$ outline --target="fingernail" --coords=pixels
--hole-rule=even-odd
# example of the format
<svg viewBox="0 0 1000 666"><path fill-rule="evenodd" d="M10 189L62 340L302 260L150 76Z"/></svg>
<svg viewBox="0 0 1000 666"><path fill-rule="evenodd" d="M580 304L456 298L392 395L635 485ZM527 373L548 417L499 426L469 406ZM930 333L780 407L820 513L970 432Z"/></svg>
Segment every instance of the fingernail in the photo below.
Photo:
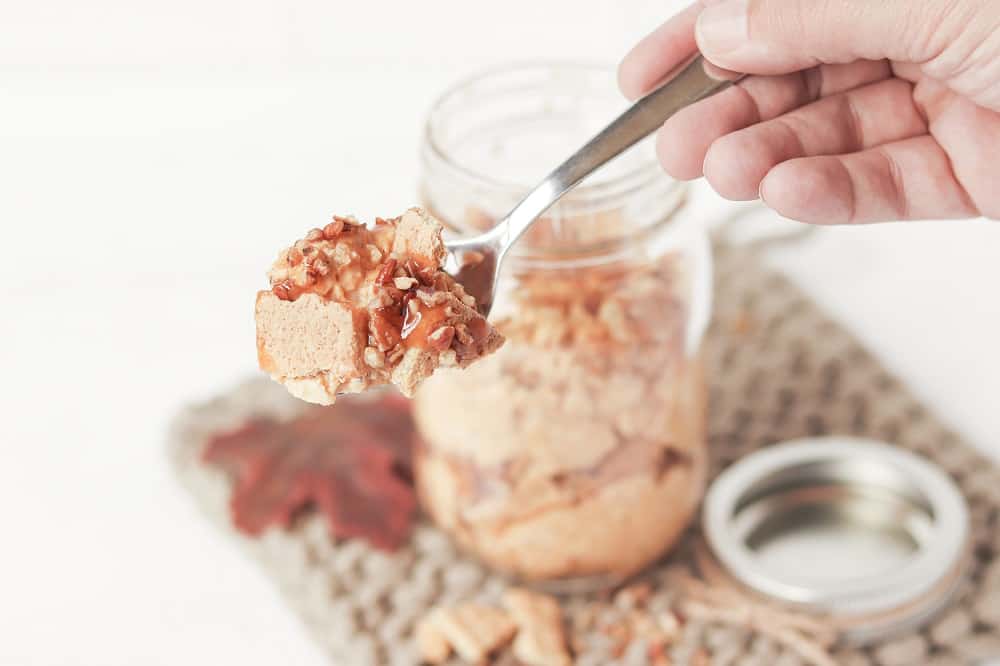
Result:
<svg viewBox="0 0 1000 666"><path fill-rule="evenodd" d="M766 173L765 176L761 181L758 187L758 197L762 203L770 207L770 205L767 200L767 195L765 191L767 180Z"/></svg>
<svg viewBox="0 0 1000 666"><path fill-rule="evenodd" d="M749 36L748 23L748 0L725 0L707 7L699 15L696 24L696 39L701 50L708 55L727 53L737 49L746 42Z"/></svg>

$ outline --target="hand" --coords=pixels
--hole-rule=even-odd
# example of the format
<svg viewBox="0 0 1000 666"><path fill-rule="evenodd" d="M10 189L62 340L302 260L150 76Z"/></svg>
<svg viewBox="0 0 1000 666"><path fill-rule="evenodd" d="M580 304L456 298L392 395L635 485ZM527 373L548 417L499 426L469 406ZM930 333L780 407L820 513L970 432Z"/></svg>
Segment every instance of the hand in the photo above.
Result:
<svg viewBox="0 0 1000 666"><path fill-rule="evenodd" d="M619 67L620 88L632 99L641 96L698 48L712 64L751 75L735 86L675 114L658 133L657 153L665 170L678 179L692 179L703 175L720 194L735 201L759 198L782 215L811 223L850 223L892 220L986 216L1000 219L1000 0L704 0L679 13L634 47Z"/></svg>

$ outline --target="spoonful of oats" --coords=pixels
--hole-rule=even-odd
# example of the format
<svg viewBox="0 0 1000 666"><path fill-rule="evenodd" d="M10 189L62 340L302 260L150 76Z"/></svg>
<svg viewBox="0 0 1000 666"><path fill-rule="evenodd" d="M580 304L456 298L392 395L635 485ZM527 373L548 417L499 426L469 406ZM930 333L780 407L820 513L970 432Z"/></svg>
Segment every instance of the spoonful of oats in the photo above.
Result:
<svg viewBox="0 0 1000 666"><path fill-rule="evenodd" d="M464 367L501 347L503 338L476 308L476 300L442 268L448 253L442 239L443 226L420 208L412 208L392 220L379 218L369 227L351 217L336 216L323 229L313 229L291 246L281 251L269 271L270 289L258 292L256 306L258 365L298 398L318 404L331 405L340 393L357 393L374 386L393 384L407 397L439 366Z"/></svg>

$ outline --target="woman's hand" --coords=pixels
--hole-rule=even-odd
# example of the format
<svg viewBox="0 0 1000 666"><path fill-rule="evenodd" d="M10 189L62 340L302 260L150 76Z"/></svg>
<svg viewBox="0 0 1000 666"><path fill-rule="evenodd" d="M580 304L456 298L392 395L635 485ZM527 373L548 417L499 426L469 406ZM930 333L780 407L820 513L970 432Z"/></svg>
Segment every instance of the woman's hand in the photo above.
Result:
<svg viewBox="0 0 1000 666"><path fill-rule="evenodd" d="M620 86L631 99L641 96L698 48L716 66L755 75L671 117L658 134L658 156L665 170L676 178L692 179L703 175L720 194L735 201L759 198L784 216L811 223L852 223L907 219L987 216L1000 219L1000 0L704 0L679 13L638 44L620 64Z"/></svg>

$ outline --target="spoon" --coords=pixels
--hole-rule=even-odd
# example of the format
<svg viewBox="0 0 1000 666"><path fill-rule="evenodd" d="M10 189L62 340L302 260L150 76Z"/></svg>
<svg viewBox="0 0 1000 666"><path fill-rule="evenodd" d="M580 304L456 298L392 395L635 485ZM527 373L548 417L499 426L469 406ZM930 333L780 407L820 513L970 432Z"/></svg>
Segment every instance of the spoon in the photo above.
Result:
<svg viewBox="0 0 1000 666"><path fill-rule="evenodd" d="M745 76L717 68L699 55L670 75L659 87L636 102L541 181L503 218L491 229L474 237L446 240L448 252L444 267L476 300L483 315L487 316L493 304L500 267L511 247L543 213L586 177L656 130L677 111L724 89Z"/></svg>

